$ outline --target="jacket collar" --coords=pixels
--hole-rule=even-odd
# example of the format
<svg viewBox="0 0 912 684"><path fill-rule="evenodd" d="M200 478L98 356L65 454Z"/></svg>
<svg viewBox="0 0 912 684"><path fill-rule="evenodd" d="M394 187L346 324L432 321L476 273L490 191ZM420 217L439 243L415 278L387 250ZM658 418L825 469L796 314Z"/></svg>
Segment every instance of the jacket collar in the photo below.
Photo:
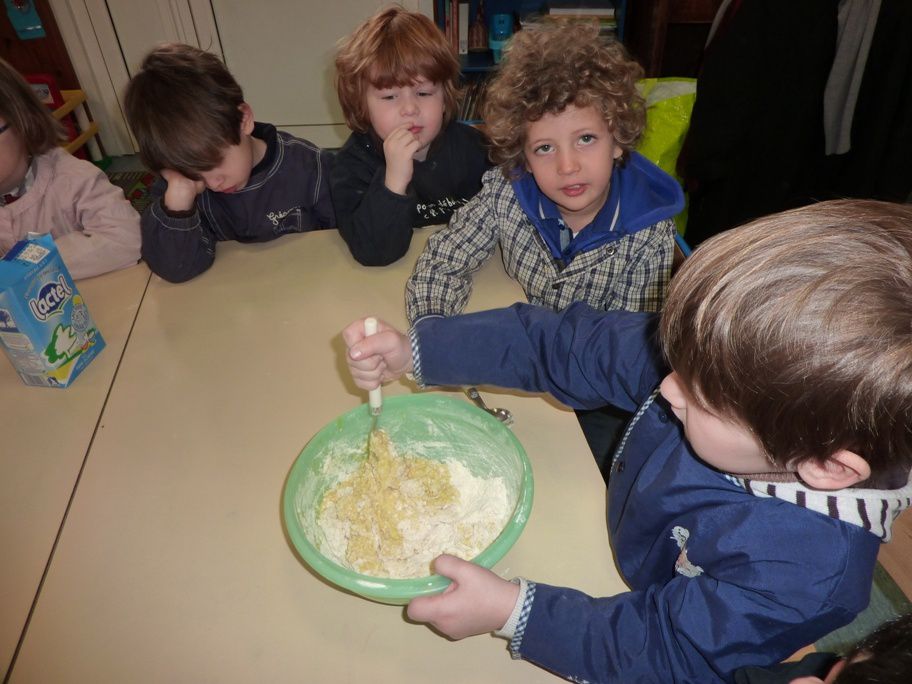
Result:
<svg viewBox="0 0 912 684"><path fill-rule="evenodd" d="M862 528L881 538L884 543L890 541L892 524L901 512L912 505L912 478L901 488L890 490L852 488L837 490L814 490L797 481L788 483L766 481L725 474L726 479L740 487L753 496L777 498Z"/></svg>
<svg viewBox="0 0 912 684"><path fill-rule="evenodd" d="M531 173L527 171L510 181L521 208L540 234L553 257L566 265L579 253L594 249L606 243L618 240L679 213L684 207L683 191L677 181L637 152L631 152L625 162L614 166L607 200L591 224L583 229L567 244L561 242L561 230L566 230L556 205L540 191Z"/></svg>

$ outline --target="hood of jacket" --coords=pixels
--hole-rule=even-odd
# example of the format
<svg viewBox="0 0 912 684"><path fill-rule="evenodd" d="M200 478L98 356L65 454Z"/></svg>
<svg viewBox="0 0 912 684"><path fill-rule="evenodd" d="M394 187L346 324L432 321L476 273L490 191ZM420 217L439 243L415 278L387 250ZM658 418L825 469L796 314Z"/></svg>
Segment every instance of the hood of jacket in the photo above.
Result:
<svg viewBox="0 0 912 684"><path fill-rule="evenodd" d="M684 208L684 196L680 185L675 179L637 152L631 152L625 163L613 169L608 197L592 223L579 232L565 247L561 247L561 231L563 222L557 205L540 191L531 173L526 172L511 182L519 204L541 235L554 257L568 263L576 254L596 248L608 242L618 240L663 220L672 218Z"/></svg>

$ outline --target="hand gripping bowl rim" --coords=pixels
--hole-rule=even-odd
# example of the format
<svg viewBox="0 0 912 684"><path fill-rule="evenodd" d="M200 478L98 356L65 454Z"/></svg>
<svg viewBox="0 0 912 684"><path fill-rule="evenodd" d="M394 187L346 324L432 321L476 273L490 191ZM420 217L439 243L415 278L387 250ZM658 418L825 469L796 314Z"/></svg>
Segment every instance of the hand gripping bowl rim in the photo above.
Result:
<svg viewBox="0 0 912 684"><path fill-rule="evenodd" d="M283 490L283 525L297 556L323 580L344 590L377 602L401 605L416 597L439 593L449 585L450 580L435 574L419 578L399 579L377 578L357 573L334 562L322 554L307 537L298 515L297 499L303 477L314 462L314 450L318 454L321 446L335 438L347 427L350 432L360 431L362 441L365 427L370 424L370 410L365 403L336 418L316 433L298 455L288 474ZM435 411L450 416L462 417L491 431L512 447L521 467L519 494L514 510L498 537L471 561L488 569L503 558L522 533L531 511L534 489L531 465L523 447L512 431L491 415L462 400L443 395L427 393L396 396L386 400L380 426L398 412Z"/></svg>

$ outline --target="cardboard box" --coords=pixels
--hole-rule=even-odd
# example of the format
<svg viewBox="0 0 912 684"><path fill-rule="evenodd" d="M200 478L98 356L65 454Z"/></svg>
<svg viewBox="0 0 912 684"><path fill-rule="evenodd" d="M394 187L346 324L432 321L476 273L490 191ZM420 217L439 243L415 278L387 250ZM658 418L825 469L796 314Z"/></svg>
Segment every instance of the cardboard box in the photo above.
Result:
<svg viewBox="0 0 912 684"><path fill-rule="evenodd" d="M48 387L67 387L100 352L105 344L50 235L40 235L18 242L0 261L0 343L22 380L28 385Z"/></svg>

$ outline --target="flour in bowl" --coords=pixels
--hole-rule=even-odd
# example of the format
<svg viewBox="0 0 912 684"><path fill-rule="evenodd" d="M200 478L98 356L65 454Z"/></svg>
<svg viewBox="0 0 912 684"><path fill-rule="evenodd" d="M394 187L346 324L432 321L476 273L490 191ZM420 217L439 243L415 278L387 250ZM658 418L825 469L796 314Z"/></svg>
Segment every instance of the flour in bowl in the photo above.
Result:
<svg viewBox="0 0 912 684"><path fill-rule="evenodd" d="M325 536L322 552L337 563L362 574L378 577L403 579L427 576L432 573L431 562L438 554L447 553L466 559L474 558L497 537L507 522L512 512L505 483L501 477L484 478L474 476L461 462L450 460L441 462L417 456L399 455L384 430L375 430L369 437L369 454L353 473L328 490L319 507L318 522Z"/></svg>

